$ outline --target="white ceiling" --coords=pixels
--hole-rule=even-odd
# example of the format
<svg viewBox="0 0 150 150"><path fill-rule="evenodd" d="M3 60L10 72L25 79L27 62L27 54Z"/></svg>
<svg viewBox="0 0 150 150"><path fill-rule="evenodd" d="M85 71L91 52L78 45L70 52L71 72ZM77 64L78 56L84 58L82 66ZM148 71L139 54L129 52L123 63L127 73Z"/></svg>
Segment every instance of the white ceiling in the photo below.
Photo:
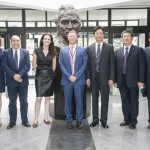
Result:
<svg viewBox="0 0 150 150"><path fill-rule="evenodd" d="M96 9L109 8L137 8L150 7L150 0L113 0L115 1L109 0L53 0L55 1L47 0L14 0L16 1L8 0L0 0L0 8L17 8L26 8L33 9L44 10L55 12L57 12L60 6L66 4L71 4L79 11L92 10Z"/></svg>

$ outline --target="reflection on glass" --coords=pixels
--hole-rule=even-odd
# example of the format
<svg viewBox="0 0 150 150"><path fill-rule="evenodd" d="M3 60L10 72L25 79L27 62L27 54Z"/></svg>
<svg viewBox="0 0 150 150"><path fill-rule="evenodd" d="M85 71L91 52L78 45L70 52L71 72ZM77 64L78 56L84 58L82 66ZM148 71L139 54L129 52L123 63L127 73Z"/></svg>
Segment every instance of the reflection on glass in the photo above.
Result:
<svg viewBox="0 0 150 150"><path fill-rule="evenodd" d="M89 21L88 24L89 27L95 27L96 25L96 21Z"/></svg>
<svg viewBox="0 0 150 150"><path fill-rule="evenodd" d="M81 19L82 20L87 20L87 11L81 11L83 12L78 12Z"/></svg>
<svg viewBox="0 0 150 150"><path fill-rule="evenodd" d="M37 27L46 27L46 22L37 22Z"/></svg>
<svg viewBox="0 0 150 150"><path fill-rule="evenodd" d="M45 21L45 11L37 10L25 10L26 15L25 13L26 19L26 21Z"/></svg>
<svg viewBox="0 0 150 150"><path fill-rule="evenodd" d="M55 22L51 22L51 27L56 27L56 26Z"/></svg>
<svg viewBox="0 0 150 150"><path fill-rule="evenodd" d="M89 20L99 20L97 21L103 20L107 21L108 19L108 10L92 10L90 11L89 12Z"/></svg>
<svg viewBox="0 0 150 150"><path fill-rule="evenodd" d="M26 27L35 27L35 22L26 22Z"/></svg>
<svg viewBox="0 0 150 150"><path fill-rule="evenodd" d="M125 22L123 21L112 21L111 24L111 26L125 26Z"/></svg>
<svg viewBox="0 0 150 150"><path fill-rule="evenodd" d="M6 27L6 26L5 22L0 22L0 27Z"/></svg>
<svg viewBox="0 0 150 150"><path fill-rule="evenodd" d="M147 25L147 9L117 9L113 10L112 8L112 21L124 21L122 20L127 21L138 20L139 22L139 26L143 26ZM118 24L119 26L119 23Z"/></svg>
<svg viewBox="0 0 150 150"><path fill-rule="evenodd" d="M104 27L108 26L108 21L99 21L99 26L103 26Z"/></svg>
<svg viewBox="0 0 150 150"><path fill-rule="evenodd" d="M0 10L0 20L3 21L22 21L22 10Z"/></svg>
<svg viewBox="0 0 150 150"><path fill-rule="evenodd" d="M127 26L138 26L138 21L127 21Z"/></svg>
<svg viewBox="0 0 150 150"><path fill-rule="evenodd" d="M22 27L22 22L8 22L8 27Z"/></svg>

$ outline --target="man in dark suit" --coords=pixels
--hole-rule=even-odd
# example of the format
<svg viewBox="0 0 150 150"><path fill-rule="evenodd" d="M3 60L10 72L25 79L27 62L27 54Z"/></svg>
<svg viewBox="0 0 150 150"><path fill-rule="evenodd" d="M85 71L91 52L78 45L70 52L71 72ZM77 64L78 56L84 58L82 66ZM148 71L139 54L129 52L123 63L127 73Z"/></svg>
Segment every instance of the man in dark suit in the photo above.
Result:
<svg viewBox="0 0 150 150"><path fill-rule="evenodd" d="M69 32L68 35L69 46L62 48L61 47L59 59L60 67L62 74L61 85L63 85L65 100L65 110L66 118L68 129L72 129L72 119L73 121L71 108L72 106L72 95L74 91L76 106L76 112L77 128L81 129L82 127L83 109L83 94L85 86L85 73L87 66L87 52L85 48L76 45L77 40L78 40L76 31L73 30Z"/></svg>
<svg viewBox="0 0 150 150"><path fill-rule="evenodd" d="M31 126L28 121L27 114L28 105L27 101L28 85L29 84L27 72L29 71L30 67L29 53L27 50L20 48L21 43L20 39L17 35L13 35L11 38L11 44L12 48L7 49L3 54L2 63L3 68L6 73L6 82L8 91L9 103L9 108L10 122L7 127L7 129L11 129L12 128L16 125L17 113L16 103L17 99L17 95L19 95L20 105L21 117L22 121L22 125L26 127L30 127Z"/></svg>
<svg viewBox="0 0 150 150"><path fill-rule="evenodd" d="M143 49L139 47L132 44L133 37L133 33L130 31L126 30L124 31L123 31L121 35L123 43L123 47L119 48L116 52L116 82L115 86L118 87L121 95L122 105L122 109L124 117L124 122L121 123L120 126L125 126L129 125L130 130L131 129L135 129L136 128L137 120L139 109L139 101L138 103L139 95L139 91L138 86L139 88L143 86L144 86L145 66L145 62Z"/></svg>
<svg viewBox="0 0 150 150"><path fill-rule="evenodd" d="M144 52L145 52L146 66L146 80L145 84L147 93L148 104L148 108L149 120L148 119L149 124L147 128L150 129L150 46L146 48L145 48ZM150 34L149 36L149 43L150 41Z"/></svg>
<svg viewBox="0 0 150 150"><path fill-rule="evenodd" d="M101 94L101 119L100 119L102 127L107 128L108 128L107 122L108 110L109 96L110 88L113 84L114 79L115 75L114 53L114 50L112 45L108 44L103 41L105 32L103 27L99 26L94 29L93 33L95 37L96 42L87 47L89 64L87 74L88 78L86 82L87 86L91 86L92 90L92 105L93 121L90 125L90 127L95 127L98 123L99 125L99 90Z"/></svg>

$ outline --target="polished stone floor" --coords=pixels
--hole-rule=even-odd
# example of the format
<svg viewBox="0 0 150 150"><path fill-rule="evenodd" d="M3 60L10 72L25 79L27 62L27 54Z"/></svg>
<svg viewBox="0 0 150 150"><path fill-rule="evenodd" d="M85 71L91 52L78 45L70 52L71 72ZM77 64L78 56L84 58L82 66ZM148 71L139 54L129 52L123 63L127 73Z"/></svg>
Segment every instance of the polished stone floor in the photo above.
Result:
<svg viewBox="0 0 150 150"><path fill-rule="evenodd" d="M63 150L63 145L68 144L70 150L82 150L82 145L87 146L85 150L95 150L93 149L100 150L150 150L150 131L146 128L148 124L147 121L148 120L147 101L140 97L139 104L139 111L138 124L136 129L132 130L127 127L120 127L119 125L122 121L123 118L121 109L120 96L110 96L109 113L108 118L108 122L109 128L107 129L102 128L100 125L93 128L89 128L88 125L92 120L91 116L87 117L88 123L85 119L84 127L83 131L78 131L76 128L72 131L66 131L65 121L52 119L51 117L52 125L48 125L44 124L43 120L44 108L44 102L43 100L39 118L39 125L37 129L23 127L21 124L19 105L19 100L17 104L18 106L18 114L17 123L15 127L11 130L6 129L8 123L9 123L8 102L9 101L5 93L3 95L3 103L1 117L2 115L2 121L3 125L0 128L0 150L49 150L48 145L53 142L53 148L51 145L50 150ZM34 116L34 108L35 96L34 85L31 84L29 87L29 94L28 98L29 108L28 114L29 118L29 122L32 123ZM69 137L72 135L77 135L73 142ZM56 143L54 142L58 140L61 144ZM96 148L91 149L91 146ZM70 141L74 143L72 145ZM51 102L53 103L53 98ZM78 139L78 134L80 136ZM53 129L53 125L55 126ZM67 138L67 134L69 135ZM81 132L82 134L78 133ZM79 142L76 141L79 140Z"/></svg>

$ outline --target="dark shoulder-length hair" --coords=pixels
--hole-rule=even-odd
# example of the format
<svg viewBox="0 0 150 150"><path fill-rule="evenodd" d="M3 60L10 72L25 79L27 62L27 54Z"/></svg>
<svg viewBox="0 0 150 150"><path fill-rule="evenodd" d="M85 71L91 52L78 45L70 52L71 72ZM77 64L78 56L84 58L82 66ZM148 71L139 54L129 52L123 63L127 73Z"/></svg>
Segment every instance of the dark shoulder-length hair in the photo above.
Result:
<svg viewBox="0 0 150 150"><path fill-rule="evenodd" d="M54 47L54 43L52 35L50 33L47 33L43 34L40 40L40 48L43 48L43 42L44 36L48 35L49 37L50 35L51 41L51 42L49 46L49 49L48 49L50 53L51 56L54 57L55 57L56 53Z"/></svg>

